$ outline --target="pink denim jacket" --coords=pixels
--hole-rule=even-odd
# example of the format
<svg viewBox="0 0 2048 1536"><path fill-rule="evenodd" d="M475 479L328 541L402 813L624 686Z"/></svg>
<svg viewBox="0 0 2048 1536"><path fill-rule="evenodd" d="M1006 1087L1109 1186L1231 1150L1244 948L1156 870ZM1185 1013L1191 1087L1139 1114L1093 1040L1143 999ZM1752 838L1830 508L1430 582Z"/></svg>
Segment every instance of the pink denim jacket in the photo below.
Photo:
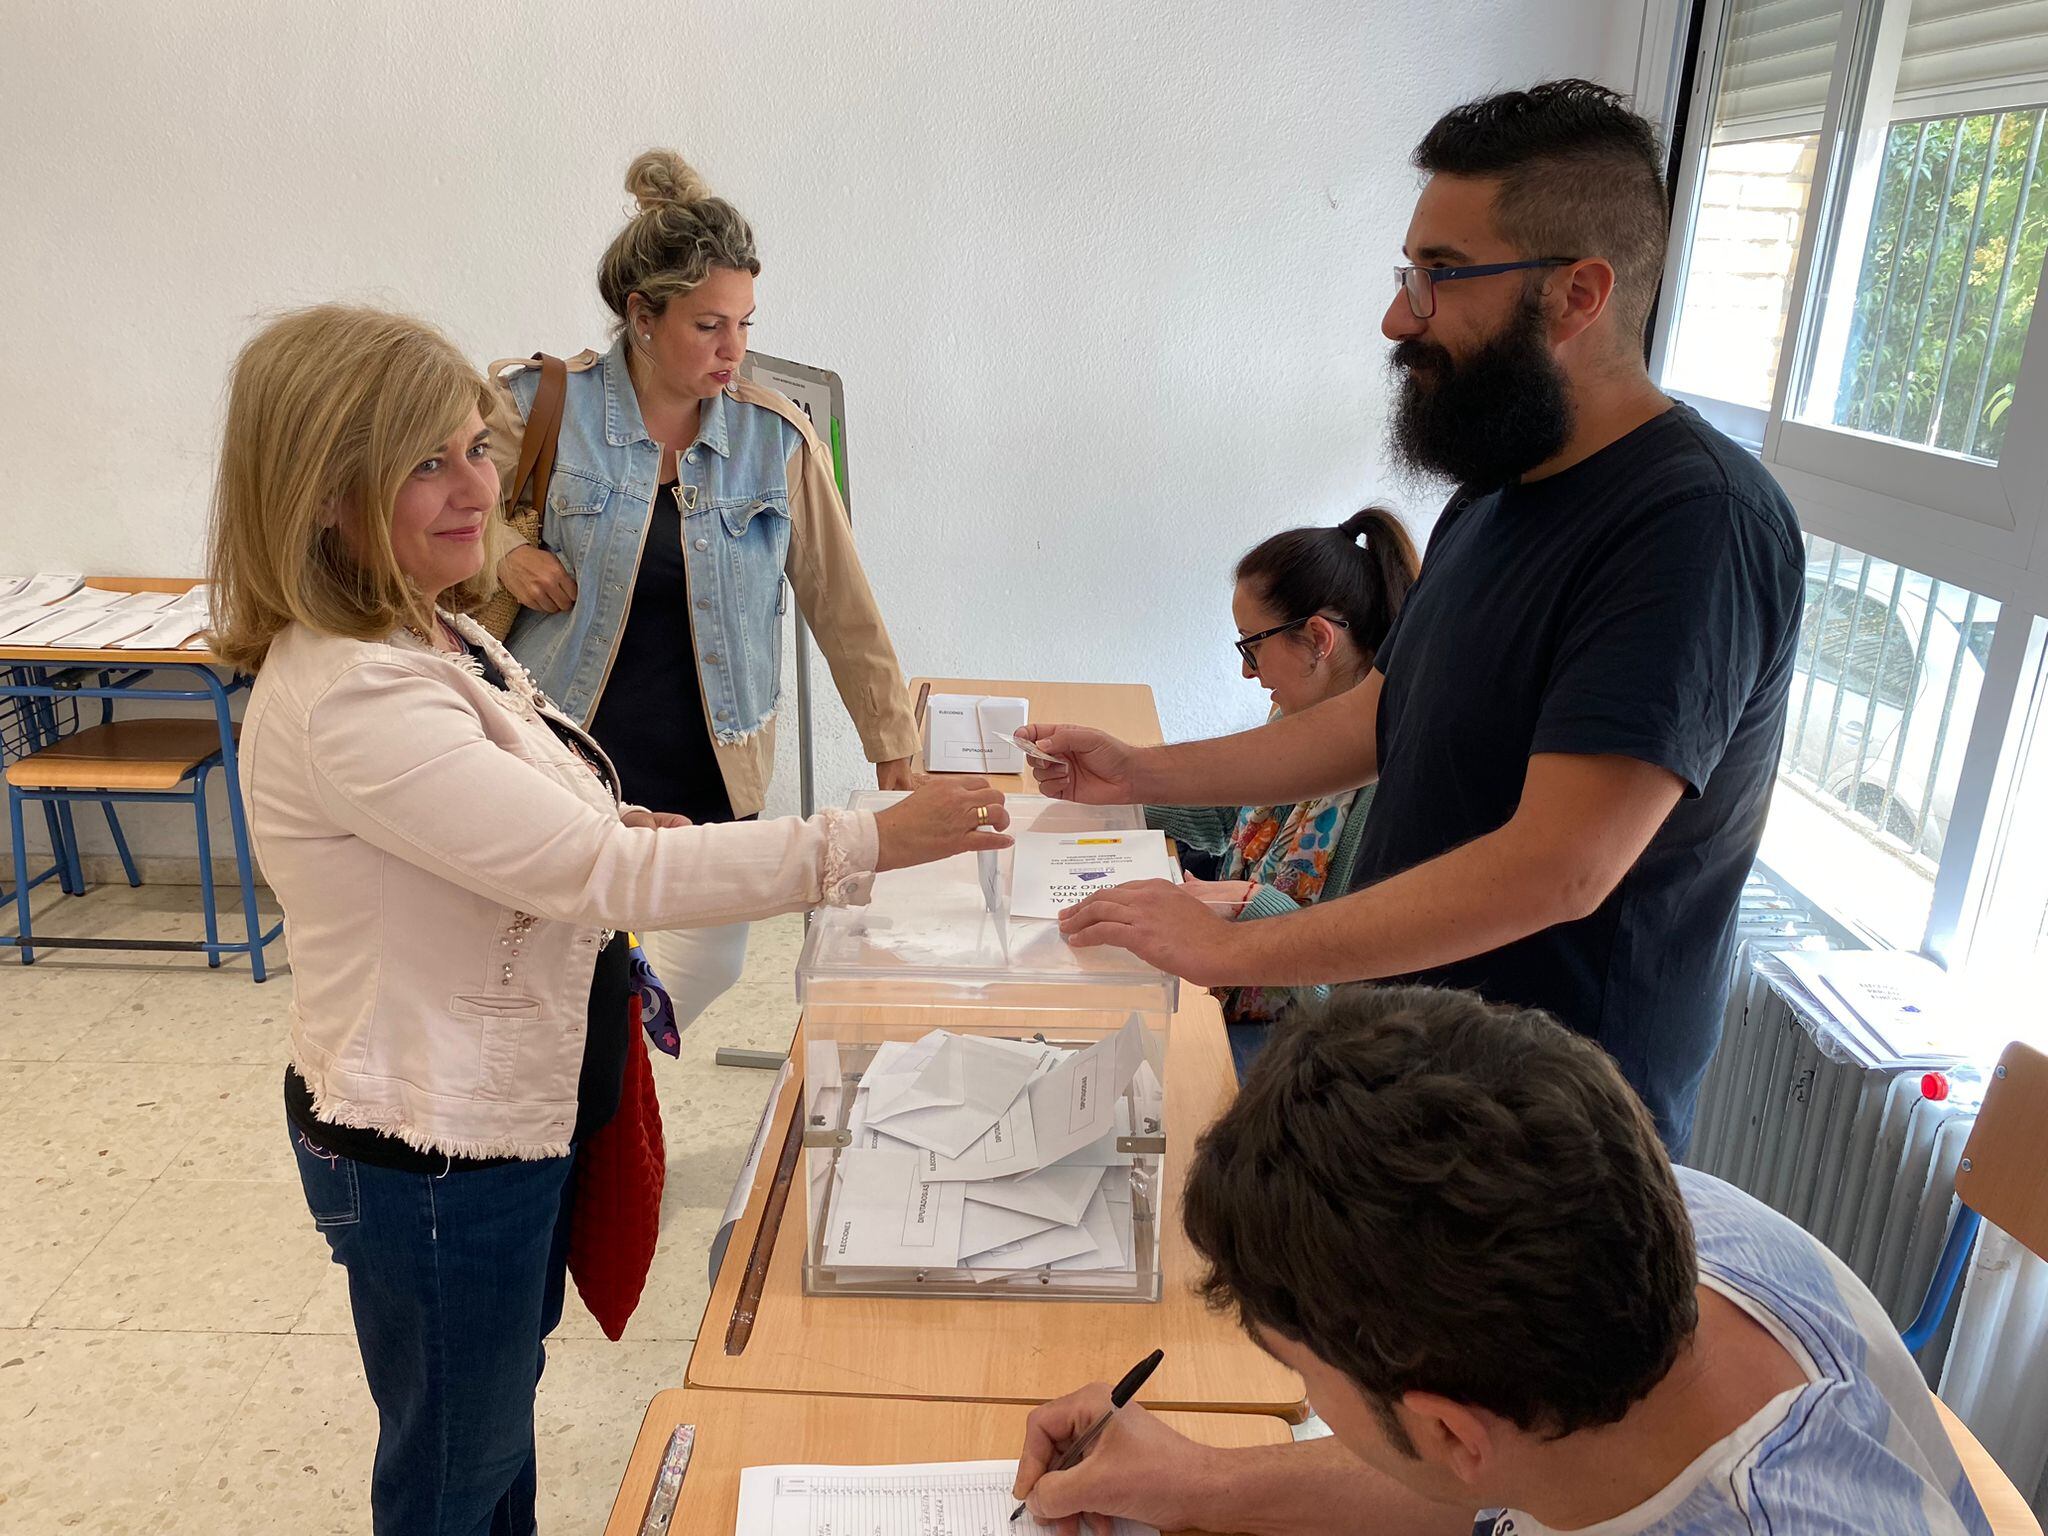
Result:
<svg viewBox="0 0 2048 1536"><path fill-rule="evenodd" d="M569 1152L593 967L608 930L706 926L867 899L878 851L873 815L829 810L809 819L657 830L625 826L609 789L542 716L554 716L516 661L469 619L454 623L490 656L511 686L494 688L468 659L444 655L402 634L377 643L289 628L274 642L256 680L241 737L241 776L257 859L284 909L292 968L291 1055L323 1119L389 1133L420 1149L464 1156L552 1157Z"/></svg>

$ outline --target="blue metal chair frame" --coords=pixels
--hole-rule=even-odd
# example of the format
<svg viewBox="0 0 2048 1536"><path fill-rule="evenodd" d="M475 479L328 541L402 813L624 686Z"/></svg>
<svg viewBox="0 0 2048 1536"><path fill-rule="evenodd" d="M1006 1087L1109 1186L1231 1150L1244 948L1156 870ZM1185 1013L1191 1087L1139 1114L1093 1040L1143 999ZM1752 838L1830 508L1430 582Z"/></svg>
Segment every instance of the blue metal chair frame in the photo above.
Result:
<svg viewBox="0 0 2048 1536"><path fill-rule="evenodd" d="M1927 1292L1917 1316L1902 1333L1908 1352L1916 1354L1935 1337L1947 1315L1983 1219L1979 1213L1959 1201Z"/></svg>
<svg viewBox="0 0 2048 1536"><path fill-rule="evenodd" d="M0 700L6 707L0 709L0 768L49 744L59 733L49 715L53 714L43 701L12 698ZM26 868L26 856L17 858L11 870L17 886L7 887L0 900L9 900L56 877L65 893L75 893L72 881L72 851L57 807L46 805L44 811L53 858L48 868L32 875ZM19 681L13 668L0 668L0 685Z"/></svg>
<svg viewBox="0 0 2048 1536"><path fill-rule="evenodd" d="M8 785L10 830L18 879L26 864L24 803L39 802L61 823L65 834L59 856L67 888L82 893L84 884L68 808L76 801L96 801L106 808L115 842L131 885L141 884L112 808L113 802L190 803L195 816L206 937L205 941L101 938L34 938L26 886L16 886L17 934L3 941L20 949L23 964L33 963L35 948L61 948L204 952L213 968L228 954L248 953L255 982L267 979L264 948L282 933L282 922L261 929L230 704L231 696L250 686L246 676L224 680L206 663L149 663L119 677L100 666L37 667L16 656L12 672L0 673L0 697L28 701L53 724L58 703L85 698L101 698L108 714L117 698L209 703L219 730L221 750L201 763L179 788L162 791L113 791L87 788L21 789ZM217 767L224 773L247 938L224 942L219 936L205 795L207 777ZM148 681L157 672L190 673L197 686L180 688Z"/></svg>

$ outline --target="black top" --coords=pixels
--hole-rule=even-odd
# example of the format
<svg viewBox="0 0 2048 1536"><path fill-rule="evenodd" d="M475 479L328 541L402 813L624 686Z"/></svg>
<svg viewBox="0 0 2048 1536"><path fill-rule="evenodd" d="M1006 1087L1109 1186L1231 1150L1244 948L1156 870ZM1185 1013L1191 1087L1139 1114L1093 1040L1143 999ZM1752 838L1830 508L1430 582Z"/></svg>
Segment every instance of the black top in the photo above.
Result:
<svg viewBox="0 0 2048 1536"><path fill-rule="evenodd" d="M683 521L674 481L662 486L654 501L629 608L611 670L590 723L590 731L617 768L625 801L651 809L679 813L698 824L732 821L733 813L713 748L698 668L685 561Z"/></svg>
<svg viewBox="0 0 2048 1536"><path fill-rule="evenodd" d="M617 933L597 957L588 1001L585 1048L579 1072L577 1117L571 1141L581 1143L605 1127L618 1110L630 1040L631 959L626 933ZM437 1174L498 1166L515 1160L509 1157L463 1158L421 1151L398 1138L368 1129L336 1125L317 1117L308 1085L289 1064L285 1071L285 1106L291 1125L320 1147L355 1161L406 1172ZM486 682L503 689L504 676L481 648L471 645L468 653L480 663ZM582 753L575 736L550 719L549 724L568 745Z"/></svg>
<svg viewBox="0 0 2048 1536"><path fill-rule="evenodd" d="M1802 603L1803 553L1794 509L1758 461L1681 405L1562 473L1532 484L1453 498L1432 534L1420 577L1375 661L1385 676L1377 723L1379 786L1364 830L1353 886L1371 885L1505 825L1517 808L1531 754L1620 754L1667 768L1686 784L1679 804L1618 888L1591 916L1405 980L1472 989L1494 1001L1542 1008L1602 1044L1646 1101L1669 1148L1685 1148L1700 1081L1715 1048L1728 988L1737 900L1761 840L1783 729Z"/></svg>

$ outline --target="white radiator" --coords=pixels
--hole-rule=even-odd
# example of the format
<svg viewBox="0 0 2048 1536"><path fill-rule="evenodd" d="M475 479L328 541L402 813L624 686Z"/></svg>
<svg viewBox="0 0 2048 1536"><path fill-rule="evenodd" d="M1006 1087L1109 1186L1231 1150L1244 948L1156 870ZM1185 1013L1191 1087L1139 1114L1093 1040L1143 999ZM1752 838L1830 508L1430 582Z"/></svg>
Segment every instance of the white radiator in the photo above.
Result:
<svg viewBox="0 0 2048 1536"><path fill-rule="evenodd" d="M1864 1281L1901 1327L1913 1319L1931 1279L1955 1204L1953 1179L1975 1114L1975 1099L1931 1100L1923 1091L1924 1069L1869 1069L1832 1060L1753 963L1772 948L1826 945L1825 930L1782 895L1755 879L1743 900L1741 936L1721 1043L1702 1087L1688 1163L1754 1195L1819 1237ZM1968 1269L1962 1305L1919 1355L1923 1371L2022 1489L2033 1492L2037 1512L2048 1509L2048 1268L1987 1224Z"/></svg>
<svg viewBox="0 0 2048 1536"><path fill-rule="evenodd" d="M1746 963L1731 996L1723 1040L1703 1087L1689 1163L1754 1195L1817 1235L1846 1262L1901 1325L1912 1319L1931 1279L1954 1204L1953 1181L1975 1105L1928 1099L1922 1092L1923 1069L1867 1069L1829 1059L1783 997Z"/></svg>

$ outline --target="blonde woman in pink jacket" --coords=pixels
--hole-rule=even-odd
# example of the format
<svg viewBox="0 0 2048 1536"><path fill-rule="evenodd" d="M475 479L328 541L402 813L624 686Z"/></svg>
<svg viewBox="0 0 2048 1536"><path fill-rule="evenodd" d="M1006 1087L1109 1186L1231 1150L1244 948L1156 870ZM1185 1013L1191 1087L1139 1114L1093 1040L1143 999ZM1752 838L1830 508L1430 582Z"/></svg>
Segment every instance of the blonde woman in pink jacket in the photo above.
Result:
<svg viewBox="0 0 2048 1536"><path fill-rule="evenodd" d="M875 872L1007 842L1001 795L977 779L927 786L885 811L709 827L619 804L606 755L542 697L518 663L460 610L480 594L486 520L498 507L482 377L432 328L377 310L325 305L278 319L246 347L233 369L212 536L218 653L257 674L241 740L241 770L257 856L285 911L294 990L285 1113L310 1212L347 1272L358 1340L381 1425L370 1502L378 1536L523 1536L534 1529L533 1403L546 1338L563 1310L570 1177L577 1147L617 1108L628 1040L626 928L676 929L864 900Z"/></svg>

